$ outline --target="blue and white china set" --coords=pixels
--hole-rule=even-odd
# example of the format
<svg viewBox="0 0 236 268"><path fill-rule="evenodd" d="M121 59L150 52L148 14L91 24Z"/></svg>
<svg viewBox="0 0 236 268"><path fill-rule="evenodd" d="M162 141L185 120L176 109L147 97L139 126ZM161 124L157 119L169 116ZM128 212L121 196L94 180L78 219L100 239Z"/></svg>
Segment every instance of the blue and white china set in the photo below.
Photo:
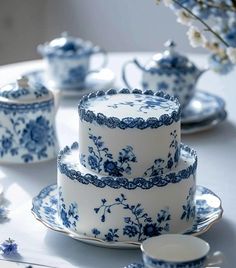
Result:
<svg viewBox="0 0 236 268"><path fill-rule="evenodd" d="M107 61L107 55L105 51L89 42L84 41L78 38L71 37L64 33L61 37L39 46L38 50L43 57L46 64L46 70L38 70L27 73L15 82L0 88L0 141L1 145L0 152L0 163L32 163L50 160L57 157L58 149L57 136L55 126L55 116L57 108L55 104L55 92L59 92L59 96L75 96L79 99L84 95L99 89L104 90L112 87L115 80L115 74L109 69L105 68ZM142 73L142 81L140 87L144 90L151 89L163 91L178 98L182 108L181 117L181 132L188 134L193 133L207 129L218 124L226 118L225 104L223 99L215 95L195 89L198 78L207 70L200 70L186 57L176 52L174 42L168 42L166 50L162 53L157 54L144 66L136 59L129 61L123 65L122 78L127 87L131 88L128 82L127 65L134 64ZM142 242L126 241L111 242L95 237L91 237L85 234L79 234L65 228L59 219L57 185L52 185L44 188L33 200L32 212L35 218L51 229L60 232L77 240L104 247L123 248L139 248ZM197 186L195 199L196 215L192 227L184 234L198 235L208 230L212 224L219 220L222 216L223 211L219 197L210 190L202 186ZM90 59L96 54L102 54L103 60L100 67L96 69L91 68ZM157 266L144 266L144 264L130 264L125 268L162 267L202 267L197 265L187 266Z"/></svg>

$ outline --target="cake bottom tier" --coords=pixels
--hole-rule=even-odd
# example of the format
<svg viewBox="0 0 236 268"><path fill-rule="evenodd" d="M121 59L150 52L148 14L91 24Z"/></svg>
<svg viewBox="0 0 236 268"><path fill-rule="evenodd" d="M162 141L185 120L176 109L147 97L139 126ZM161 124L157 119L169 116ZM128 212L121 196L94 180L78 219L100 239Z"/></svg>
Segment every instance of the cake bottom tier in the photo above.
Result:
<svg viewBox="0 0 236 268"><path fill-rule="evenodd" d="M131 179L124 178L102 177L94 173L88 173L84 167L80 166L78 158L79 152L78 144L74 143L70 148L68 147L61 151L58 158L58 173L59 217L63 225L70 230L79 234L84 234L90 237L96 237L110 242L115 241L142 241L149 237L155 236L168 233L182 233L191 228L195 215L195 205L194 201L196 186L195 176L197 164L197 158L195 152L187 146L181 145L181 155L178 167L170 173L159 176L147 178L137 178Z"/></svg>

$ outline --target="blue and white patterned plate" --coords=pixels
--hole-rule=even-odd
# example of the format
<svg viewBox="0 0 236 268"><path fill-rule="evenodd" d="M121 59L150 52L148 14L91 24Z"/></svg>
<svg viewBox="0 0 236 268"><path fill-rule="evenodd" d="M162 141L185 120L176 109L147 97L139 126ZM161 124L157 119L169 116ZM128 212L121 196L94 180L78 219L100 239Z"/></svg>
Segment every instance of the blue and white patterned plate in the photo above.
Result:
<svg viewBox="0 0 236 268"><path fill-rule="evenodd" d="M191 123L200 122L204 120L206 120L217 115L223 111L224 111L225 107L225 103L223 99L218 96L203 91L197 90L193 98L188 105L182 112L181 117L181 122L185 124L186 123Z"/></svg>
<svg viewBox="0 0 236 268"><path fill-rule="evenodd" d="M109 242L96 238L87 236L82 234L80 235L76 233L70 231L64 228L59 219L57 211L58 200L57 189L57 185L53 185L45 187L33 200L32 205L33 203L32 212L36 219L38 220L49 228L53 230L61 232L71 237L80 241L99 246L115 248L138 248L141 244L138 242L129 241L119 242ZM205 232L217 221L222 217L223 211L220 198L210 190L202 186L197 186L196 197L196 218L194 223L191 229L186 232L186 234L199 235Z"/></svg>
<svg viewBox="0 0 236 268"><path fill-rule="evenodd" d="M207 119L203 120L199 122L187 123L182 123L181 126L181 133L184 134L192 134L203 131L208 130L216 126L225 120L227 116L227 112L224 110L214 116L211 117Z"/></svg>
<svg viewBox="0 0 236 268"><path fill-rule="evenodd" d="M131 264L130 264L122 268L145 268L144 264L142 263L133 263Z"/></svg>
<svg viewBox="0 0 236 268"><path fill-rule="evenodd" d="M52 82L48 81L47 79L45 71L41 69L33 71L23 74L28 77L30 81L40 83L47 87L57 90L61 92L63 96L70 97L76 96L77 97L81 97L84 95L94 91L95 90L103 90L110 89L114 84L115 79L115 75L111 70L107 68L104 68L97 72L94 72L88 75L85 81L85 84L83 88L63 89L59 89L54 87Z"/></svg>

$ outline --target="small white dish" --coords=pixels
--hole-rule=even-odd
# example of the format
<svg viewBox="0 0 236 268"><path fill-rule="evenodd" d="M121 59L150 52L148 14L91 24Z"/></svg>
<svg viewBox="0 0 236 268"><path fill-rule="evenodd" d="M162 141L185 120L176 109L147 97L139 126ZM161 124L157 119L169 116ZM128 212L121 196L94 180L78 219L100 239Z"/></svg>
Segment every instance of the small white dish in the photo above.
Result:
<svg viewBox="0 0 236 268"><path fill-rule="evenodd" d="M224 110L214 116L207 119L203 120L199 122L187 123L182 123L181 126L181 133L184 134L192 134L208 130L216 126L225 120L227 116L227 112Z"/></svg>
<svg viewBox="0 0 236 268"><path fill-rule="evenodd" d="M94 237L90 237L83 234L79 235L75 233L64 228L59 219L58 214L58 206L57 185L52 185L44 188L33 200L32 212L36 219L52 230L64 233L64 234L73 238L80 241L98 246L114 248L139 248L141 243L139 242L128 241L122 242L108 242ZM223 211L220 198L216 195L210 190L206 188L201 186L197 186L195 203L196 201L196 217L193 225L191 229L186 232L186 234L199 235L205 232L216 222L222 217Z"/></svg>
<svg viewBox="0 0 236 268"><path fill-rule="evenodd" d="M41 69L39 70L32 71L25 74L32 82L38 82L46 86L53 91L59 91L63 97L71 97L75 96L80 98L84 95L94 91L95 90L101 90L99 89L105 90L111 88L114 84L115 79L115 75L111 70L107 68L104 68L100 70L101 71L91 73L86 77L84 86L79 88L73 88L67 89L59 88L55 88L55 86L47 77L47 75L45 71Z"/></svg>
<svg viewBox="0 0 236 268"><path fill-rule="evenodd" d="M194 96L191 100L189 104L183 109L181 116L181 122L185 124L186 123L193 123L200 122L215 116L222 112L225 108L225 104L224 100L220 97L213 94L198 90L197 89Z"/></svg>

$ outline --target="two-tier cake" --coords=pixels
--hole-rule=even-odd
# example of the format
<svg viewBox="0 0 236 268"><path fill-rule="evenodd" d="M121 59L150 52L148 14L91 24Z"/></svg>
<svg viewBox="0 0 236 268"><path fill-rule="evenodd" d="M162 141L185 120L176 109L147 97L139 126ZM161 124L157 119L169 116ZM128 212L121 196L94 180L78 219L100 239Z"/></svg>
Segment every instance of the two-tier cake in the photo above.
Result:
<svg viewBox="0 0 236 268"><path fill-rule="evenodd" d="M108 241L141 241L149 237L166 233L183 233L192 226L195 215L195 207L194 200L196 184L195 177L197 162L196 153L190 148L180 143L180 106L177 100L161 92L133 90L124 89L120 91L112 90L95 92L83 97L79 105L79 141L61 151L58 158L58 180L59 202L59 214L62 224L71 231L91 237L95 237Z"/></svg>

